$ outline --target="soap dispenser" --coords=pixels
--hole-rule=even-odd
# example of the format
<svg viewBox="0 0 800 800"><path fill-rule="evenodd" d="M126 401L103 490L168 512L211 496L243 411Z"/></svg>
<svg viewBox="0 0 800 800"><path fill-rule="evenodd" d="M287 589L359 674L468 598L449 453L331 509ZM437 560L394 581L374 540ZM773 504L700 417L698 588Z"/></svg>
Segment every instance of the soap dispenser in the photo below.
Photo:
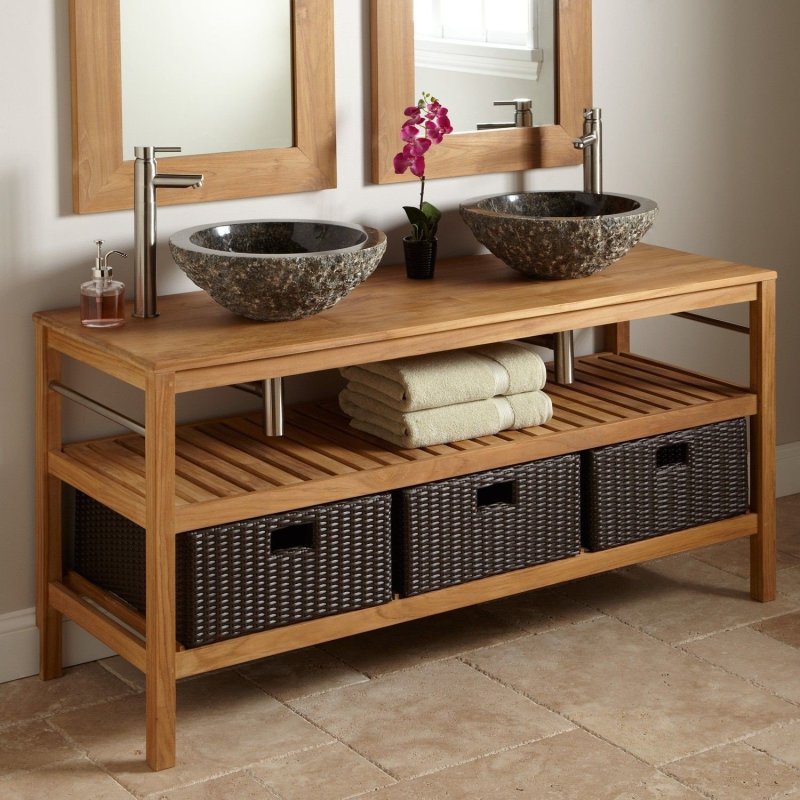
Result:
<svg viewBox="0 0 800 800"><path fill-rule="evenodd" d="M103 240L95 240L97 251L95 266L92 270L92 280L83 283L80 288L80 307L81 323L88 327L105 328L121 326L125 321L124 302L124 293L125 287L123 283L112 279L112 268L107 264L108 255L115 253L127 258L127 253L114 250L109 251L104 255L101 251Z"/></svg>

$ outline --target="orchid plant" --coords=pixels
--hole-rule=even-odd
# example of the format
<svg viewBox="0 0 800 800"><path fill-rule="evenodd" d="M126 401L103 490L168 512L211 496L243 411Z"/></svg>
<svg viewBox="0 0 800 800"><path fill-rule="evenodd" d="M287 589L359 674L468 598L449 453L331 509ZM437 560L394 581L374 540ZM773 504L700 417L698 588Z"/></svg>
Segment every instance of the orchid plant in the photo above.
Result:
<svg viewBox="0 0 800 800"><path fill-rule="evenodd" d="M404 112L406 119L401 128L400 137L405 143L402 150L395 155L393 163L396 174L402 174L409 170L420 179L420 194L419 207L407 206L403 207L411 225L412 231L411 240L431 240L435 238L441 213L434 205L424 200L425 178L425 155L432 145L440 143L446 134L452 133L453 129L448 116L448 109L442 106L438 99L423 91L417 105L407 107Z"/></svg>

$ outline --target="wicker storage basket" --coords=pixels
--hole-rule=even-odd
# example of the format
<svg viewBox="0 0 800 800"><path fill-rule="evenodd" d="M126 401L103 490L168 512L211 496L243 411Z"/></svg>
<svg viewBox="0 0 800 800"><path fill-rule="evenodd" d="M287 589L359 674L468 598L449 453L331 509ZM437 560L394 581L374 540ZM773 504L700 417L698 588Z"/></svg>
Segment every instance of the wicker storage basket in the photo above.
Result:
<svg viewBox="0 0 800 800"><path fill-rule="evenodd" d="M580 549L580 460L573 454L421 485L396 492L394 508L395 546L394 562L396 590L406 596L422 593L486 576L575 555Z"/></svg>
<svg viewBox="0 0 800 800"><path fill-rule="evenodd" d="M583 545L590 550L598 550L731 517L746 512L748 503L746 424L743 418L736 419L595 449L583 454L583 496L584 500Z"/></svg>
<svg viewBox="0 0 800 800"><path fill-rule="evenodd" d="M380 604L391 600L391 495L380 494L183 533L176 536L176 620L178 640L188 648L299 621ZM83 576L120 597L139 610L145 612L145 530L79 491L76 495L76 511L74 568Z"/></svg>

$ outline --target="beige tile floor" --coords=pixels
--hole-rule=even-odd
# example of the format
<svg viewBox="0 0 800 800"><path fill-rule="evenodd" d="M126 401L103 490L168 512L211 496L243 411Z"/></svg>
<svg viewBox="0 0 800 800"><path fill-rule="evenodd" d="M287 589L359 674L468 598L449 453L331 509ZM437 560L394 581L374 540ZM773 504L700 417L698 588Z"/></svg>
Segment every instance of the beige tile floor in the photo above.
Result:
<svg viewBox="0 0 800 800"><path fill-rule="evenodd" d="M69 669L61 680L44 683L32 677L0 686L0 797L4 800L119 800L132 797L171 800L342 800L361 796L378 800L489 800L524 797L546 800L800 799L800 494L779 500L779 599L769 604L752 603L747 596L747 544L736 542L281 656L182 682L179 687L179 764L173 769L154 774L144 766L144 704L142 675L119 658Z"/></svg>

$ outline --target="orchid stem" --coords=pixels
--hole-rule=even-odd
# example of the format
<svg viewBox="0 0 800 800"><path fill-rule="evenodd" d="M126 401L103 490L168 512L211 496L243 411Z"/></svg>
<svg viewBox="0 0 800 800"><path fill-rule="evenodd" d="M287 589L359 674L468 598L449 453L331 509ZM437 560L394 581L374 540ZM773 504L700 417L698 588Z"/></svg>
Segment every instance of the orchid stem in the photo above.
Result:
<svg viewBox="0 0 800 800"><path fill-rule="evenodd" d="M420 203L419 207L422 211L423 204L423 200L425 184L425 177L424 175L420 177L420 187L421 185L420 193Z"/></svg>

